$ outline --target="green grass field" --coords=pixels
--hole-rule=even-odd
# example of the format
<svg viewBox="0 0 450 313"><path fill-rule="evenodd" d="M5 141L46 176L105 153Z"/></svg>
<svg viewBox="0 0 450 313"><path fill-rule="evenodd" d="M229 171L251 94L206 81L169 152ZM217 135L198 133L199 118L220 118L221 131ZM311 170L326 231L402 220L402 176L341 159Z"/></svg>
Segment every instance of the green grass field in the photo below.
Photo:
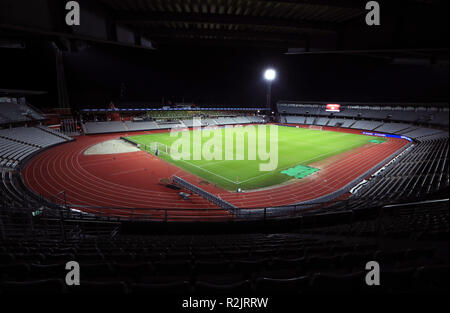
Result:
<svg viewBox="0 0 450 313"><path fill-rule="evenodd" d="M270 171L260 171L260 163L268 163L268 160L261 160L256 152L256 160L249 160L248 136L249 127L253 127L259 136L257 126L234 127L234 145L225 142L225 129L223 128L213 130L208 133L200 130L184 133L190 135L189 160L175 160L166 151L170 151L169 147L179 138L171 137L169 133L161 133L141 135L126 137L131 141L140 144L142 149L154 154L156 144L158 148L158 157L179 167L209 182L225 189L234 191L238 188L249 190L276 185L292 179L299 179L287 174L294 167L307 175L316 171L306 168L302 169L301 165L307 165L355 148L370 142L373 137L363 135L281 126L276 126L278 134L278 162L275 169ZM194 160L194 133L198 131L195 135L202 136L203 144L210 138L222 138L222 142L216 141L218 147L223 147L220 160L207 160L203 157L199 160ZM240 151L235 148L237 135L245 137L245 149ZM266 130L266 149L270 152L270 126L262 126L262 131ZM232 160L225 160L226 150L228 150L228 156L233 155ZM256 148L263 150L256 139ZM245 159L237 160L238 156ZM215 151L212 147L210 151Z"/></svg>

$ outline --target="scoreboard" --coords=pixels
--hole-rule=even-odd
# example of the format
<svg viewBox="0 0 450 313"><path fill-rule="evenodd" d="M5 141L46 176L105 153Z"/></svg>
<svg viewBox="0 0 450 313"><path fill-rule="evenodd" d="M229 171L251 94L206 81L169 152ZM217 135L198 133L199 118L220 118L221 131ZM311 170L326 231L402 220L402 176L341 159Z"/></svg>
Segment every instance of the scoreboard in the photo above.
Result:
<svg viewBox="0 0 450 313"><path fill-rule="evenodd" d="M340 109L341 105L339 104L327 104L326 107L326 111L329 112L340 112Z"/></svg>

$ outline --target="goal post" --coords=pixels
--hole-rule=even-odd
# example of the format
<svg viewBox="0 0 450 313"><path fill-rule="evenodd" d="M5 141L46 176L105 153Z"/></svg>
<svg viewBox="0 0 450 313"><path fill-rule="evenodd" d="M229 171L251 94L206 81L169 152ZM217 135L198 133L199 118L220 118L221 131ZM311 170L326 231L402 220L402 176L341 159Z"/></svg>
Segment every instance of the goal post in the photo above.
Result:
<svg viewBox="0 0 450 313"><path fill-rule="evenodd" d="M151 142L153 143L145 144L141 145L141 149L155 155L157 155L161 153L164 154L169 154L170 150L170 147L162 143L158 142Z"/></svg>
<svg viewBox="0 0 450 313"><path fill-rule="evenodd" d="M151 150L154 154L158 155L160 153L166 154L166 155L170 153L170 147L162 143L158 142L153 142L151 145Z"/></svg>

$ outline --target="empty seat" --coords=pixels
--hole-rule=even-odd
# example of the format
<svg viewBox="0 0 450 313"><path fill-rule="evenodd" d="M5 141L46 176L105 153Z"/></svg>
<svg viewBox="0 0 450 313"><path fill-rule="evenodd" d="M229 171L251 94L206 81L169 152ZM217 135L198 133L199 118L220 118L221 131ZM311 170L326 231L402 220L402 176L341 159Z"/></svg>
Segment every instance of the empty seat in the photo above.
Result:
<svg viewBox="0 0 450 313"><path fill-rule="evenodd" d="M143 293L151 295L155 295L159 294L164 295L170 294L171 295L175 294L184 295L188 294L191 290L190 287L189 282L185 281L173 281L175 282L161 283L136 283L130 284L130 292L140 294L138 293Z"/></svg>
<svg viewBox="0 0 450 313"><path fill-rule="evenodd" d="M34 278L35 279L46 279L50 278L55 279L63 279L66 275L68 271L65 268L65 263L59 263L55 264L31 264L30 267L30 277Z"/></svg>
<svg viewBox="0 0 450 313"><path fill-rule="evenodd" d="M101 282L85 281L81 280L80 285L68 286L67 288L68 292L73 293L94 293L123 294L127 292L127 289L125 283L120 281L116 282L110 281L112 282Z"/></svg>
<svg viewBox="0 0 450 313"><path fill-rule="evenodd" d="M365 289L367 285L365 283L365 272L357 272L351 274L341 275L325 274L319 273L314 275L311 284L312 290L316 292L356 292L361 291Z"/></svg>
<svg viewBox="0 0 450 313"><path fill-rule="evenodd" d="M65 285L63 280L58 279L50 279L46 280L42 280L21 282L0 282L0 293L7 294L14 293L18 293L22 294L27 293L33 294L40 293L65 293Z"/></svg>
<svg viewBox="0 0 450 313"><path fill-rule="evenodd" d="M117 263L113 265L113 269L114 273L119 279L124 281L129 280L136 281L140 281L153 274L153 267L149 263L145 262L140 262L136 263Z"/></svg>
<svg viewBox="0 0 450 313"><path fill-rule="evenodd" d="M252 292L251 285L249 280L240 281L228 284L217 284L201 281L195 282L195 294L221 295L227 294L229 295L248 294Z"/></svg>
<svg viewBox="0 0 450 313"><path fill-rule="evenodd" d="M436 265L434 266L424 266L420 267L416 270L415 277L415 282L414 284L416 291L429 292L448 292L449 286L449 270L448 265Z"/></svg>
<svg viewBox="0 0 450 313"><path fill-rule="evenodd" d="M309 276L302 276L300 277L296 277L285 279L265 278L267 277L258 278L256 281L256 292L275 294L280 293L284 294L289 293L299 293L303 291L308 288L309 282Z"/></svg>
<svg viewBox="0 0 450 313"><path fill-rule="evenodd" d="M0 280L5 281L20 281L30 279L30 268L27 264L21 263L11 263L13 264L1 265L0 266Z"/></svg>

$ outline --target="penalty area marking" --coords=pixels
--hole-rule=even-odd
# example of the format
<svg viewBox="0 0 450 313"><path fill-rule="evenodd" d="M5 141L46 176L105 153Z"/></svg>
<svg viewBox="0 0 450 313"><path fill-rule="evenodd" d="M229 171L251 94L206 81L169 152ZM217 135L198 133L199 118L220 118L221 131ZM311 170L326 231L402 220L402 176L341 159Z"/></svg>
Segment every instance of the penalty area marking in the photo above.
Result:
<svg viewBox="0 0 450 313"><path fill-rule="evenodd" d="M342 150L343 149L336 149L338 150L331 151L317 156L308 160L303 161L302 163L305 164L307 161L308 163L316 159L330 154L335 153ZM248 179L238 183L239 184L243 183L262 177L272 173L273 172L268 172L263 174L262 174ZM288 166L278 169L279 171L287 169L298 163L296 162L293 163L288 165ZM348 150L352 149L356 147L360 146L362 145L358 143L350 147Z"/></svg>

